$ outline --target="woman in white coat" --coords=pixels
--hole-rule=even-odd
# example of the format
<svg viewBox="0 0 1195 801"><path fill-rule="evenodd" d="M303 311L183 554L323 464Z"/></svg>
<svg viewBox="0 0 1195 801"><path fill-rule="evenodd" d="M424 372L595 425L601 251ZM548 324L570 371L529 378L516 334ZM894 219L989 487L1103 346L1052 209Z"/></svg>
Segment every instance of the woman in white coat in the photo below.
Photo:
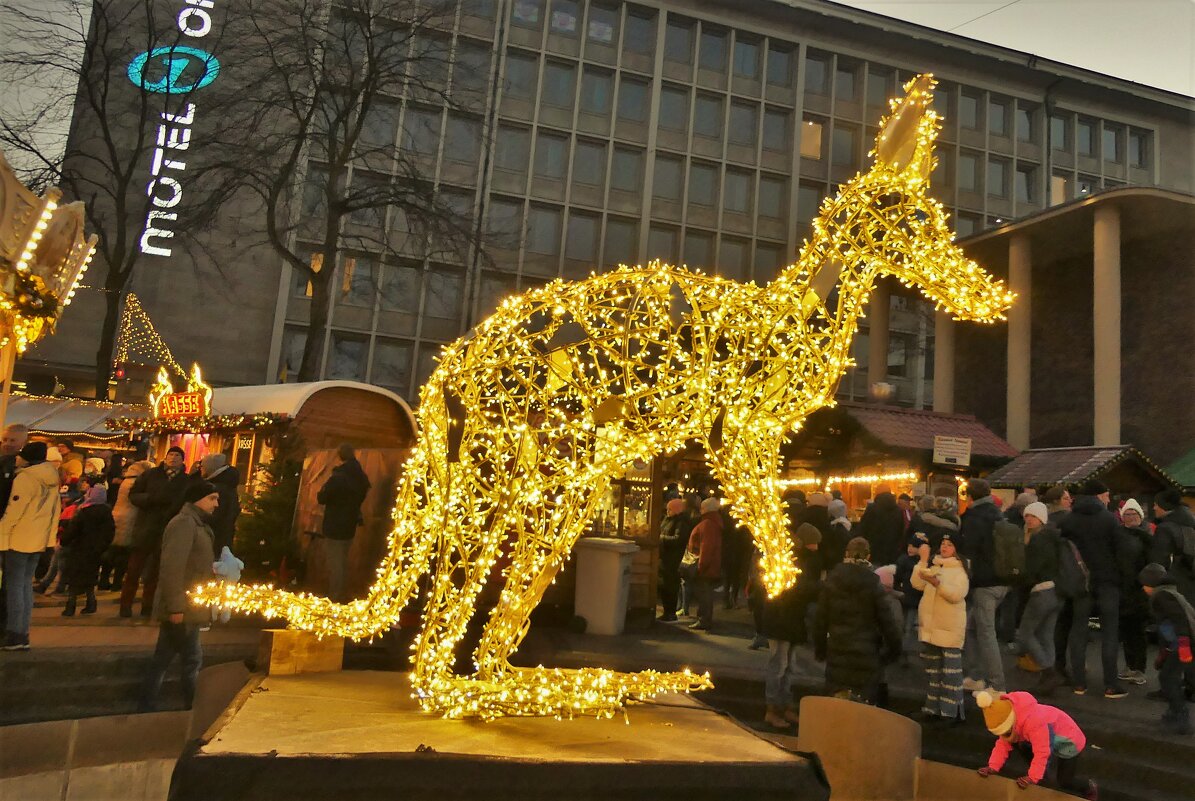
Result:
<svg viewBox="0 0 1195 801"><path fill-rule="evenodd" d="M14 479L8 505L0 522L0 551L4 551L4 563L7 612L3 650L29 650L29 631L33 606L32 583L34 570L43 552L54 545L61 508L59 496L59 474L56 465L46 461L48 448L44 442L28 442L17 455L18 471Z"/></svg>
<svg viewBox="0 0 1195 801"><path fill-rule="evenodd" d="M922 545L919 550L920 560L910 577L913 587L924 592L918 608L919 634L929 687L921 713L927 720L942 719L958 723L964 719L964 707L962 653L966 630L966 597L969 587L968 576L953 539L957 535L947 532L940 543L938 555L930 563L930 546Z"/></svg>

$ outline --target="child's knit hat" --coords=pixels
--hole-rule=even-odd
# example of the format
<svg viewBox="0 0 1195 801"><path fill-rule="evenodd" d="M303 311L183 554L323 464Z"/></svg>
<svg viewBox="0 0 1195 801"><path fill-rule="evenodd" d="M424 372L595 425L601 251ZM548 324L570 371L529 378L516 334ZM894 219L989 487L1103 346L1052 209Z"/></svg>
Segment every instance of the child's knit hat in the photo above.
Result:
<svg viewBox="0 0 1195 801"><path fill-rule="evenodd" d="M975 696L976 703L983 712L985 724L989 731L996 735L1003 735L1008 733L1012 728L1015 722L1015 714L1011 702L1002 696L997 698L986 690L977 692Z"/></svg>

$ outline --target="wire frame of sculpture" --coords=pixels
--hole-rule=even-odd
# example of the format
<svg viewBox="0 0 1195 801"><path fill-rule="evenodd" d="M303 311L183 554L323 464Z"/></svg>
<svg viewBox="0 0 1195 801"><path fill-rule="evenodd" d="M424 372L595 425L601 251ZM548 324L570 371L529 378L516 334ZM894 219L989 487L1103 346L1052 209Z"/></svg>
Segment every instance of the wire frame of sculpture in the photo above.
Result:
<svg viewBox="0 0 1195 801"><path fill-rule="evenodd" d="M367 638L387 628L422 587L427 597L422 628L415 640L411 682L423 708L452 717L615 715L626 703L666 691L691 691L711 686L709 677L688 672L622 674L603 669L561 670L514 668L507 661L528 631L530 613L567 559L613 478L631 464L700 440L737 520L749 529L760 552L763 581L773 596L798 580L778 486L779 444L814 410L832 404L836 385L850 364L851 343L874 283L883 275L896 276L963 320L1000 320L1013 297L955 246L944 209L927 194L938 122L931 107L933 80L922 75L909 83L880 128L873 165L825 203L798 260L767 285L745 284L655 262L570 282L558 281L507 300L471 334L447 347L420 396L420 439L400 482L388 552L366 597L341 605L320 597L259 586L203 586L194 598L287 619L291 626L327 635ZM488 581L500 584L468 676L455 674L456 651Z"/></svg>

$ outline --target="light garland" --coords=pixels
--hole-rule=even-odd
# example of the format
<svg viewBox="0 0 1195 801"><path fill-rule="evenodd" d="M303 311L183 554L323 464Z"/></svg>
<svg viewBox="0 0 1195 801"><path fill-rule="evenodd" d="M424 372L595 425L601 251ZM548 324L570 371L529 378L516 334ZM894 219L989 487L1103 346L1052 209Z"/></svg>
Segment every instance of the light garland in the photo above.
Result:
<svg viewBox="0 0 1195 801"><path fill-rule="evenodd" d="M234 430L261 429L283 424L290 420L289 415L284 413L257 413L251 414L210 415L199 417L119 417L106 421L106 427L115 431L133 431L157 434L170 433L201 433L218 430Z"/></svg>
<svg viewBox="0 0 1195 801"><path fill-rule="evenodd" d="M114 365L129 363L167 365L180 376L189 377L187 371L179 364L158 332L135 294L130 292L126 297L119 326L115 351Z"/></svg>
<svg viewBox="0 0 1195 801"><path fill-rule="evenodd" d="M913 471L905 471L882 474L859 474L848 476L831 476L823 480L816 477L806 477L794 479L782 479L777 482L782 488L819 485L825 487L846 484L872 484L902 481L915 481L920 478L920 474Z"/></svg>
<svg viewBox="0 0 1195 801"><path fill-rule="evenodd" d="M851 362L851 342L876 279L893 274L963 319L1000 320L1013 297L955 246L943 207L927 195L938 118L930 108L932 77L911 80L880 129L873 168L844 185L838 197L826 201L798 261L767 286L744 284L655 262L644 268L626 267L578 282L557 281L503 301L497 311L465 337L445 347L437 367L420 393L420 439L400 478L388 551L367 596L345 604L269 586L209 583L194 590L192 601L287 619L294 629L364 639L388 628L419 591L421 577L430 574L422 628L414 641L411 681L422 708L450 717L615 715L628 703L662 692L709 688L710 677L689 672L621 674L599 668L570 671L515 668L508 661L530 628L530 614L567 559L614 477L636 460L677 451L693 438L705 442L711 471L761 553L762 582L773 595L793 585L798 575L778 489L779 445L814 410L832 404L835 388ZM454 675L455 652L492 570L504 552L509 558L498 599L473 657L473 676Z"/></svg>

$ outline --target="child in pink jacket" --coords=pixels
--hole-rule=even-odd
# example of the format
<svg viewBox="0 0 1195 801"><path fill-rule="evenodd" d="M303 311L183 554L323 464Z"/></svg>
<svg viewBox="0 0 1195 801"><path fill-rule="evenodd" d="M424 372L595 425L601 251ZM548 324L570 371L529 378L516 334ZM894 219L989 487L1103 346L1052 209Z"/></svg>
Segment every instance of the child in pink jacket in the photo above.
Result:
<svg viewBox="0 0 1195 801"><path fill-rule="evenodd" d="M1092 801L1098 798L1098 788L1094 781L1078 778L1077 771L1079 757L1086 744L1086 738L1073 719L1060 709L1040 703L1028 692L1010 692L997 697L986 691L975 693L976 702L983 712L987 728L998 737L986 766L978 769L979 774L986 777L998 773L1004 766L1010 754L1016 749L1029 763L1028 773L1015 780L1021 789L1043 782L1051 765L1055 768L1055 787Z"/></svg>

